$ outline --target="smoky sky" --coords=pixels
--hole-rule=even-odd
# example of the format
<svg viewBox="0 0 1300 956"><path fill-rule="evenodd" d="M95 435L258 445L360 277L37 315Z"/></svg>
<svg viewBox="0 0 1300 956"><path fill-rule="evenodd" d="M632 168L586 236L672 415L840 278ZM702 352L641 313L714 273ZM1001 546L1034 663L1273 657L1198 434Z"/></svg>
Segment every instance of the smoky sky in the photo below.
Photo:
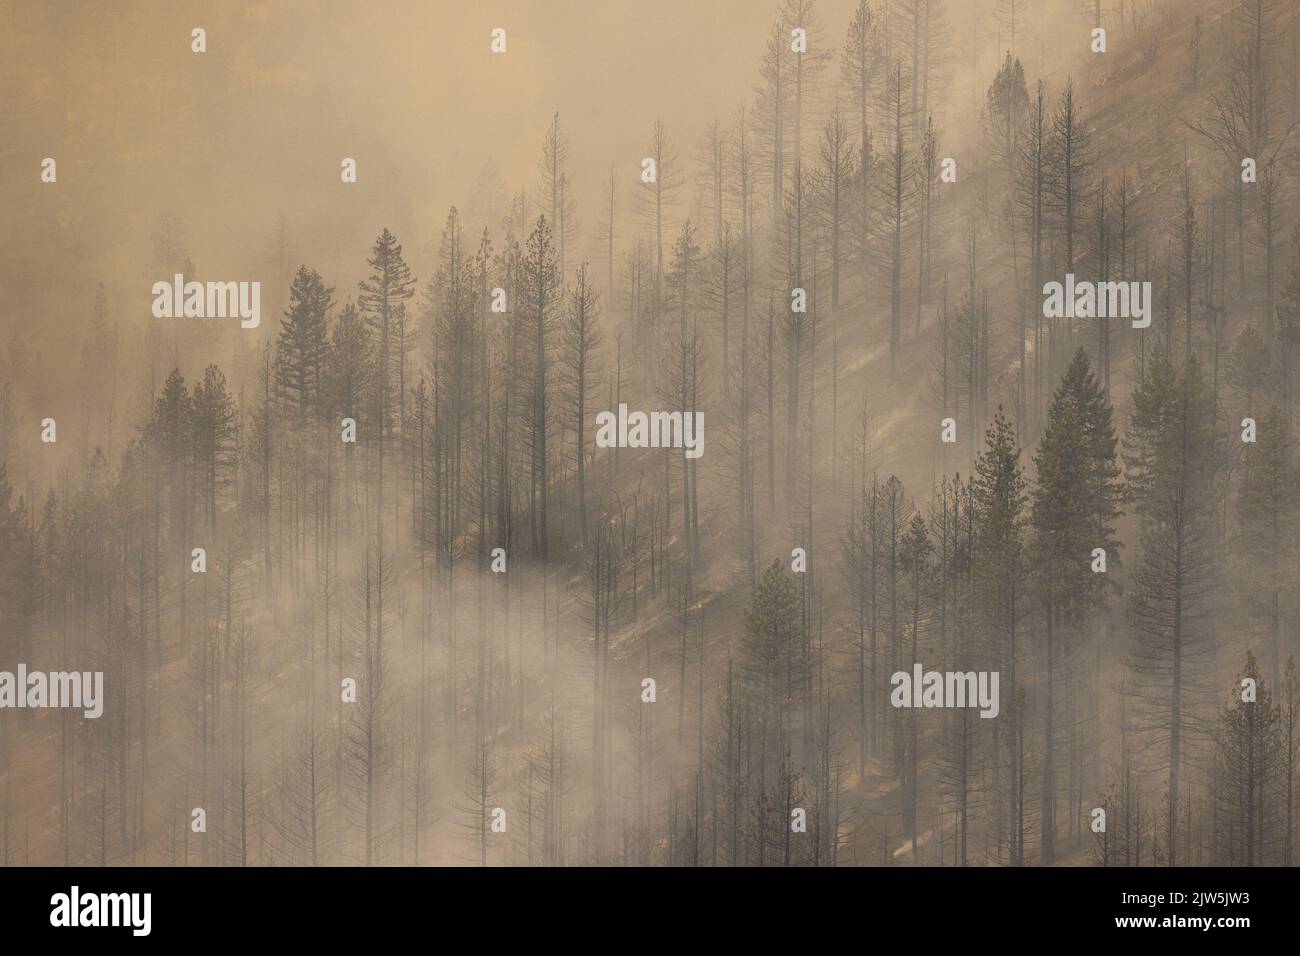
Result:
<svg viewBox="0 0 1300 956"><path fill-rule="evenodd" d="M88 291L104 280L118 318L148 319L150 236L162 214L171 209L185 228L188 249L200 273L209 278L255 279L282 213L296 253L333 281L350 286L362 270L368 242L385 224L401 238L420 277L449 205L472 204L472 194L535 187L541 143L556 110L570 131L570 166L583 236L590 238L611 163L622 166L630 195L655 117L663 116L686 164L708 120L731 115L748 95L756 54L771 26L769 9L751 2L584 3L547 1L505 3L3 4L6 194L10 223L3 241L7 318L36 309L45 345L88 307ZM58 161L57 187L40 192L39 165L47 155ZM341 184L338 165L345 156L358 160L358 184ZM508 53L489 53L490 30L507 29ZM207 53L190 52L190 30L199 25L207 31ZM72 280L55 293L36 277L69 272Z"/></svg>
<svg viewBox="0 0 1300 956"><path fill-rule="evenodd" d="M666 235L708 203L698 150L712 121L732 128L739 108L755 109L760 57L775 28L776 3L741 0L438 2L413 3L1 3L0 88L5 114L0 192L7 223L0 240L0 380L11 381L20 416L64 415L89 399L76 390L97 284L104 284L111 320L126 348L115 424L104 442L120 447L149 401L138 382L157 382L174 363L191 377L212 361L239 383L251 382L256 352L275 336L285 302L278 241L283 227L286 272L305 262L338 289L338 302L355 295L371 240L386 226L396 234L421 288L431 275L449 206L457 206L472 244L486 225L498 245L510 197L524 190L536 215L543 139L557 110L570 147L565 168L575 202L576 240L565 271L601 256L600 225L611 169L618 180L616 242L620 256L647 227L634 195L656 118L663 121L683 182L666 220ZM165 215L175 216L200 280L263 282L262 327L213 344L188 328L168 326L159 345L149 289L159 278L151 238ZM953 5L948 12L950 47L932 103L944 155L956 157L961 175L979 165L982 92L1007 40L985 3ZM812 159L817 135L840 87L839 58L853 3L817 3L809 36L813 51L831 57L805 106L804 150ZM1054 87L1087 54L1085 24L1076 34L1021 44L1028 63ZM488 46L495 26L507 30L508 52L494 56ZM59 164L57 184L40 182L41 161L50 156ZM358 183L340 182L340 161L357 161ZM191 52L191 30L206 29L207 53ZM48 448L45 467L69 453ZM242 367L231 350L247 352Z"/></svg>

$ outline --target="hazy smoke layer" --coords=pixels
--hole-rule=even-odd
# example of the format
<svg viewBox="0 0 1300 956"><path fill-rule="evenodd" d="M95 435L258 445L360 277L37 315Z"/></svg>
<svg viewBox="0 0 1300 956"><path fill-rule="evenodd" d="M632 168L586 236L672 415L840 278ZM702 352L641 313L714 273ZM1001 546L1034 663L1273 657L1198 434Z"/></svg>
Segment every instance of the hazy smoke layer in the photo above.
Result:
<svg viewBox="0 0 1300 956"><path fill-rule="evenodd" d="M411 865L1288 864L1294 861L1300 612L1294 365L1300 342L1299 9L1281 0L1127 0L1066 4L1019 0L585 1L526 4L0 4L0 96L7 105L0 183L0 555L0 862L15 864Z"/></svg>

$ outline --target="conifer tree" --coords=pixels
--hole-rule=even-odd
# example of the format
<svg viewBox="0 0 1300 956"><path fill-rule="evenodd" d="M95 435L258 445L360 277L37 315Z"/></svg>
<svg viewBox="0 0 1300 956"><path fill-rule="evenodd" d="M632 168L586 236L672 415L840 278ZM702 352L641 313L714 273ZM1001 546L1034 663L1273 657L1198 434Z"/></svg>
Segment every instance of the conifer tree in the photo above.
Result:
<svg viewBox="0 0 1300 956"><path fill-rule="evenodd" d="M1134 638L1130 661L1143 729L1161 743L1168 783L1165 833L1169 866L1177 863L1177 822L1183 810L1182 771L1204 737L1201 722L1205 686L1213 660L1213 638L1209 614L1219 571L1215 501L1218 493L1219 449L1215 433L1213 399L1195 357L1171 379L1166 373L1151 376L1135 398L1137 409L1127 444L1136 452L1140 493L1136 508L1140 523L1140 553L1128 607Z"/></svg>
<svg viewBox="0 0 1300 956"><path fill-rule="evenodd" d="M803 687L805 661L801 646L800 602L799 591L791 573L777 560L766 568L743 616L744 635L741 643L740 672L747 689L752 695L754 709L763 720L767 734L780 736L789 728L788 719L798 701L796 692Z"/></svg>
<svg viewBox="0 0 1300 956"><path fill-rule="evenodd" d="M1092 573L1093 549L1103 548L1109 561L1115 552L1114 527L1118 496L1114 433L1110 426L1110 409L1081 349L1052 399L1046 427L1033 461L1037 480L1032 496L1033 558L1042 613L1044 718L1041 844L1042 862L1052 862L1055 853L1056 733L1058 725L1056 687L1058 673L1083 639L1087 614L1104 598L1104 575Z"/></svg>
<svg viewBox="0 0 1300 956"><path fill-rule="evenodd" d="M889 77L884 115L888 125L889 151L883 161L883 168L877 180L881 194L881 204L884 209L886 250L884 256L889 271L890 305L889 346L892 370L896 366L902 331L902 271L904 235L911 222L911 178L909 174L909 161L904 130L906 114L903 100L901 64L895 63Z"/></svg>
<svg viewBox="0 0 1300 956"><path fill-rule="evenodd" d="M545 216L540 216L528 240L526 253L522 260L522 308L526 316L531 353L529 436L530 467L529 474L529 495L532 544L535 552L544 557L548 554L549 521L548 516L549 480L547 440L550 423L549 414L548 373L553 360L551 335L557 320L555 309L561 286L551 228Z"/></svg>
<svg viewBox="0 0 1300 956"><path fill-rule="evenodd" d="M1278 774L1286 766L1279 711L1252 651L1247 651L1245 666L1232 687L1228 700L1220 711L1217 730L1214 789L1214 840L1218 865L1256 866L1277 861L1277 831L1281 822Z"/></svg>
<svg viewBox="0 0 1300 956"><path fill-rule="evenodd" d="M908 672L921 660L920 634L924 617L928 614L931 585L931 571L930 557L934 549L924 517L918 512L913 515L899 546L899 563L907 576L910 643ZM917 711L913 710L906 715L907 735L905 746L906 759L903 766L904 831L910 838L913 864L920 864L918 833L920 734Z"/></svg>
<svg viewBox="0 0 1300 956"><path fill-rule="evenodd" d="M215 534L217 524L217 512L221 493L235 480L236 404L228 392L225 376L215 364L205 369L202 381L195 384L191 401L193 412L193 448L199 485L208 531Z"/></svg>
<svg viewBox="0 0 1300 956"><path fill-rule="evenodd" d="M374 400L376 413L374 419L382 435L390 434L394 426L394 409L401 399L394 387L394 381L400 378L399 365L404 362L398 324L403 319L405 303L414 295L415 279L402 256L402 247L386 227L373 243L368 263L372 272L359 286L358 306L374 336L376 371ZM382 452L380 458L382 471Z"/></svg>
<svg viewBox="0 0 1300 956"><path fill-rule="evenodd" d="M325 286L319 274L303 265L296 273L290 287L290 304L281 323L277 345L277 384L303 414L321 398L322 376L328 348L327 331L328 314L333 304L332 289Z"/></svg>
<svg viewBox="0 0 1300 956"><path fill-rule="evenodd" d="M603 340L599 322L599 296L588 277L588 267L585 262L576 272L574 284L569 294L563 329L567 383L573 408L572 425L575 431L579 521L582 541L586 543L588 532L587 481L586 477L587 441L587 407L591 395L598 394L594 363Z"/></svg>
<svg viewBox="0 0 1300 956"><path fill-rule="evenodd" d="M1027 602L1024 592L1025 563L1022 536L1027 493L1014 427L999 407L986 433L986 447L976 460L972 485L976 524L973 544L976 558L973 567L981 641L1001 673L1001 692L1010 732L1006 745L1009 762L1009 776L1001 776L1001 720L993 727L994 794L1000 836L1004 801L1010 805L1010 820L1022 820L1021 794L1015 782L1021 779L1023 747L1017 736L1019 717L1015 710L1019 694L1018 667L1023 651L1018 642L1018 627ZM1024 833L1013 826L1010 845L1013 860L1018 859L1024 845Z"/></svg>
<svg viewBox="0 0 1300 956"><path fill-rule="evenodd" d="M1295 560L1296 493L1300 483L1297 476L1294 445L1289 426L1278 409L1273 408L1259 419L1255 443L1245 445L1238 497L1239 543L1242 553L1241 593L1247 614L1257 621L1262 621L1268 676L1273 687L1282 683L1285 573Z"/></svg>

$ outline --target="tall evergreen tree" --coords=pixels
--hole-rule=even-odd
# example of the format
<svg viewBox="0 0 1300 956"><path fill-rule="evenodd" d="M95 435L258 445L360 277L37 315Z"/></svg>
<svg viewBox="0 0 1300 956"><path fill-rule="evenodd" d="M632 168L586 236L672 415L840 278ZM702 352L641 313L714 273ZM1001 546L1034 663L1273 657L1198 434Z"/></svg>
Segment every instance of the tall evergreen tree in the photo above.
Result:
<svg viewBox="0 0 1300 956"><path fill-rule="evenodd" d="M1013 425L999 407L986 433L986 447L976 460L972 485L975 520L973 572L981 643L1001 673L1001 692L1010 733L1005 742L1009 759L1009 776L1001 775L1000 721L994 726L994 799L997 806L999 837L1006 804L1011 825L1009 846L1013 864L1023 862L1025 814L1017 781L1021 780L1023 746L1017 735L1019 716L1016 712L1019 693L1019 660L1025 654L1018 642L1019 623L1025 612L1025 564L1023 530L1027 487Z"/></svg>
<svg viewBox="0 0 1300 956"><path fill-rule="evenodd" d="M522 261L522 307L527 317L531 352L531 400L529 422L529 447L531 459L529 487L531 534L534 551L544 558L548 552L549 466L547 444L549 421L548 373L552 362L552 333L557 320L555 308L560 296L561 284L551 228L545 216L540 216L528 240L526 253Z"/></svg>
<svg viewBox="0 0 1300 956"><path fill-rule="evenodd" d="M1137 408L1127 444L1132 450L1141 492L1135 507L1140 520L1140 553L1128 609L1134 637L1130 660L1143 727L1162 746L1168 782L1166 821L1167 863L1177 864L1177 824L1184 809L1183 770L1205 736L1202 701L1213 663L1212 600L1220 569L1215 503L1219 490L1219 450L1215 432L1213 397L1194 358L1172 377L1166 372L1151 376L1135 397ZM1168 362L1162 353L1156 363Z"/></svg>
<svg viewBox="0 0 1300 956"><path fill-rule="evenodd" d="M401 327L405 314L405 302L415 294L415 279L402 256L402 247L386 227L373 243L368 263L372 273L359 284L358 307L374 335L376 374L374 399L376 412L374 418L382 436L392 432L397 409L402 397L395 386L401 379L400 368L404 361Z"/></svg>
<svg viewBox="0 0 1300 956"><path fill-rule="evenodd" d="M1083 640L1087 615L1103 601L1106 576L1092 572L1093 550L1101 547L1110 561L1117 551L1112 523L1117 513L1118 490L1114 432L1110 425L1111 412L1084 353L1080 349L1052 400L1044 433L1034 458L1037 483L1032 494L1033 557L1042 612L1044 716L1041 855L1044 863L1054 860L1056 828L1056 733L1058 726L1056 683L1065 664Z"/></svg>
<svg viewBox="0 0 1300 956"><path fill-rule="evenodd" d="M1212 792L1215 864L1255 866L1280 860L1278 832L1283 822L1279 773L1285 766L1280 714L1253 653L1248 650L1244 668L1235 681L1225 706L1220 711L1216 736L1216 758Z"/></svg>
<svg viewBox="0 0 1300 956"><path fill-rule="evenodd" d="M1289 425L1276 407L1259 418L1255 443L1245 445L1237 504L1242 565L1240 580L1240 592L1248 617L1263 623L1265 645L1268 649L1266 660L1270 682L1276 688L1282 681L1284 610L1290 603L1286 598L1286 576L1295 561L1296 493L1300 486L1300 477L1297 473L1294 444Z"/></svg>
<svg viewBox="0 0 1300 956"><path fill-rule="evenodd" d="M333 304L332 289L325 286L319 274L303 265L296 273L290 287L290 304L281 323L277 344L277 384L303 414L320 399L322 387L322 375L328 349L327 330L328 314Z"/></svg>
<svg viewBox="0 0 1300 956"><path fill-rule="evenodd" d="M579 518L582 541L586 542L588 535L587 476L587 412L590 396L598 394L595 363L602 341L602 334L599 324L599 295L589 279L588 267L585 262L577 271L574 284L569 294L563 329L567 383L573 409L572 425L575 431Z"/></svg>

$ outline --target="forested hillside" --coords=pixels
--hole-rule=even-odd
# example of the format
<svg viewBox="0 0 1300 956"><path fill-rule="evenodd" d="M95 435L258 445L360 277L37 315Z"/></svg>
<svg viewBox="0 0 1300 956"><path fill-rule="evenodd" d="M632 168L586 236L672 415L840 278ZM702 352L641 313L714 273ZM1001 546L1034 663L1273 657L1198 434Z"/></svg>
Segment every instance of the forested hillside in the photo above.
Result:
<svg viewBox="0 0 1300 956"><path fill-rule="evenodd" d="M608 2L483 11L295 4L171 12L4 4L0 85L7 107L0 276L0 670L103 672L103 715L0 701L0 861L7 865L1292 865L1297 848L1300 586L1296 370L1300 342L1300 7L1289 0L796 0L709 4ZM621 409L702 421L698 447L610 447L600 426ZM989 707L919 695L929 672L979 674ZM261 313L211 315L214 283L256 283Z"/></svg>

